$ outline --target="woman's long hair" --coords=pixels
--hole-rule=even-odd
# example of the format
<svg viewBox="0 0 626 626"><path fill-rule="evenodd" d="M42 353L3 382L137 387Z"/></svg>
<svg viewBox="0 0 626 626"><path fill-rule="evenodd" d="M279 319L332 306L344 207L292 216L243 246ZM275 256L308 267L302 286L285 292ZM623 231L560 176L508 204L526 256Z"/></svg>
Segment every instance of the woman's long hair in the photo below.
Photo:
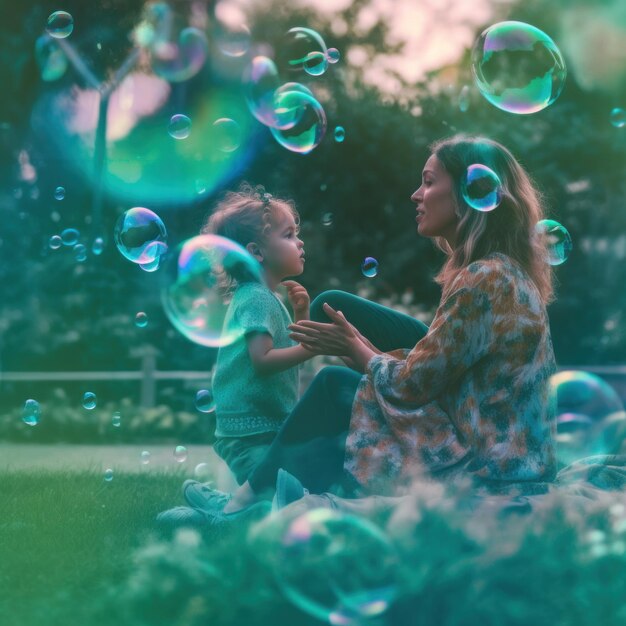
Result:
<svg viewBox="0 0 626 626"><path fill-rule="evenodd" d="M443 237L433 238L436 246L450 256L434 280L443 287L444 296L458 272L469 264L493 252L500 252L515 260L524 269L536 286L544 303L549 304L554 298L552 279L552 267L547 261L546 239L538 234L535 229L537 222L545 218L541 195L526 172L507 148L495 141L480 137L459 135L435 142L430 149L453 179L459 221L456 230L456 240L454 250ZM497 208L489 212L476 211L466 203L462 194L462 186L468 167L474 164L486 165L497 174L502 184L502 198Z"/></svg>

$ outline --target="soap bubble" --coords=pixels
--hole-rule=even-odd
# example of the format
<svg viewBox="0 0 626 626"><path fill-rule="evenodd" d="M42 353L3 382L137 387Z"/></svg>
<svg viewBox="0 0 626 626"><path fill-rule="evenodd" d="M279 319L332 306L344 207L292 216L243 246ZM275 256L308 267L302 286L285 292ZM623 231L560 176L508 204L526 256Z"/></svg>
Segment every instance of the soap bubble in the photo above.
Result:
<svg viewBox="0 0 626 626"><path fill-rule="evenodd" d="M472 69L477 86L484 97L495 106L505 111L517 114L528 114L540 111L555 101L562 91L567 73L565 63L557 46L549 36L537 28L525 23L514 21L507 21L498 23L486 29L475 43L472 53Z"/></svg>
<svg viewBox="0 0 626 626"><path fill-rule="evenodd" d="M224 152L233 152L240 146L242 139L242 132L240 126L234 120L227 118L220 118L213 123L215 142L218 148Z"/></svg>
<svg viewBox="0 0 626 626"><path fill-rule="evenodd" d="M62 238L58 235L54 235L50 237L49 242L49 247L54 250L59 249L63 244Z"/></svg>
<svg viewBox="0 0 626 626"><path fill-rule="evenodd" d="M333 216L332 212L327 212L322 215L322 219L321 220L323 225L327 227L331 226L333 222Z"/></svg>
<svg viewBox="0 0 626 626"><path fill-rule="evenodd" d="M65 188L61 186L57 186L55 190L54 196L56 200L60 201L64 199L65 197Z"/></svg>
<svg viewBox="0 0 626 626"><path fill-rule="evenodd" d="M303 67L307 74L314 76L320 76L325 72L328 66L328 60L326 55L322 52L311 52L306 56Z"/></svg>
<svg viewBox="0 0 626 626"><path fill-rule="evenodd" d="M163 278L164 286L161 293L163 306L167 316L176 329L193 342L210 347L218 347L230 344L244 336L244 330L235 319L226 316L235 284L249 282L264 283L263 271L259 263L242 247L229 239L210 234L190 238L180 246L178 254L170 256L164 266Z"/></svg>
<svg viewBox="0 0 626 626"><path fill-rule="evenodd" d="M67 38L73 32L74 22L73 17L68 13L64 11L56 11L49 16L48 19L46 29L49 35L57 39Z"/></svg>
<svg viewBox="0 0 626 626"><path fill-rule="evenodd" d="M612 125L617 128L623 128L626 124L626 111L621 108L613 108L610 115L610 120Z"/></svg>
<svg viewBox="0 0 626 626"><path fill-rule="evenodd" d="M536 223L535 230L540 236L545 237L548 257L547 262L551 265L555 266L563 263L568 259L573 247L572 239L567 229L555 220L545 219Z"/></svg>
<svg viewBox="0 0 626 626"><path fill-rule="evenodd" d="M216 40L218 47L223 54L230 57L240 57L246 54L250 46L251 38L250 30L245 24L231 25L220 23Z"/></svg>
<svg viewBox="0 0 626 626"><path fill-rule="evenodd" d="M289 82L278 87L274 93L274 110L272 127L281 130L293 129L301 120L306 111L306 107L302 107L302 99L295 97L284 96L290 92L297 92L303 94L309 99L315 99L314 94L305 86L300 83L293 82Z"/></svg>
<svg viewBox="0 0 626 626"><path fill-rule="evenodd" d="M331 64L335 64L339 61L341 56L339 50L336 48L332 47L327 49L327 58L329 63Z"/></svg>
<svg viewBox="0 0 626 626"><path fill-rule="evenodd" d="M471 207L479 211L486 212L494 210L500 203L502 196L502 185L498 175L488 167L480 164L473 164L468 167L464 178L462 182L462 195L466 203Z"/></svg>
<svg viewBox="0 0 626 626"><path fill-rule="evenodd" d="M205 413L209 413L215 411L215 406L214 397L212 391L205 389L198 391L196 395L195 401L195 405L198 411Z"/></svg>
<svg viewBox="0 0 626 626"><path fill-rule="evenodd" d="M101 255L103 251L104 247L104 239L101 237L96 237L93 242L92 247L92 253L97 256Z"/></svg>
<svg viewBox="0 0 626 626"><path fill-rule="evenodd" d="M381 616L388 610L398 593L399 559L392 543L375 524L363 518L326 509L314 509L296 517L266 541L262 529L252 536L256 553L274 574L279 587L285 597L304 612L328 624L340 625L363 624L366 619Z"/></svg>
<svg viewBox="0 0 626 626"><path fill-rule="evenodd" d="M22 413L22 419L24 423L30 426L34 426L38 424L40 418L41 410L39 402L33 399L28 399L25 403Z"/></svg>
<svg viewBox="0 0 626 626"><path fill-rule="evenodd" d="M191 130L191 121L188 116L181 114L176 114L171 117L168 127L168 132L172 138L180 140L189 137Z"/></svg>
<svg viewBox="0 0 626 626"><path fill-rule="evenodd" d="M341 126L337 126L334 131L334 137L336 142L339 143L343 142L345 138L345 129Z"/></svg>
<svg viewBox="0 0 626 626"><path fill-rule="evenodd" d="M63 230L61 234L61 238L63 245L68 246L74 246L77 244L80 234L78 230L73 228L68 228Z"/></svg>
<svg viewBox="0 0 626 626"><path fill-rule="evenodd" d="M74 256L77 262L84 262L87 257L87 253L86 248L83 244L79 243L73 247Z"/></svg>
<svg viewBox="0 0 626 626"><path fill-rule="evenodd" d="M307 154L317 147L325 135L327 123L325 112L321 104L313 97L300 91L287 91L276 96L276 108L297 111L293 118L298 120L294 126L286 129L270 128L272 134L278 143L292 152Z"/></svg>
<svg viewBox="0 0 626 626"><path fill-rule="evenodd" d="M42 80L46 82L52 82L61 78L65 73L69 63L67 57L56 41L47 35L42 35L36 40L35 51L36 59L39 67Z"/></svg>
<svg viewBox="0 0 626 626"><path fill-rule="evenodd" d="M140 461L142 465L145 465L149 464L150 460L150 453L151 452L143 450L145 451L142 451L140 457Z"/></svg>
<svg viewBox="0 0 626 626"><path fill-rule="evenodd" d="M300 70L305 68L308 56L312 53L320 52L326 61L327 52L328 52L326 45L321 35L312 29L301 27L297 27L291 29L285 34L278 50L278 61L281 69L294 70Z"/></svg>
<svg viewBox="0 0 626 626"><path fill-rule="evenodd" d="M119 411L115 411L117 412L114 412L111 419L112 423L112 426L117 428L121 426L121 414Z"/></svg>
<svg viewBox="0 0 626 626"><path fill-rule="evenodd" d="M181 463L185 462L188 457L188 452L186 446L179 445L175 447L174 453L174 457L177 463Z"/></svg>
<svg viewBox="0 0 626 626"><path fill-rule="evenodd" d="M97 403L97 398L95 393L91 392L86 392L83 397L83 407L88 410L92 410L96 407Z"/></svg>
<svg viewBox="0 0 626 626"><path fill-rule="evenodd" d="M135 317L135 323L136 327L141 328L145 328L148 324L148 317L146 313L144 312L138 312Z"/></svg>
<svg viewBox="0 0 626 626"><path fill-rule="evenodd" d="M114 479L113 478L114 473L112 469L109 468L105 470L104 475L104 479L106 482L110 482Z"/></svg>
<svg viewBox="0 0 626 626"><path fill-rule="evenodd" d="M275 115L274 94L279 85L278 71L273 61L265 56L255 56L245 70L243 74L244 95L249 109L256 119L265 125L272 127L275 123Z"/></svg>
<svg viewBox="0 0 626 626"><path fill-rule="evenodd" d="M364 276L371 278L376 276L378 272L378 262L375 258L371 257L366 257L361 265L361 270Z"/></svg>
<svg viewBox="0 0 626 626"><path fill-rule="evenodd" d="M205 482L212 477L211 466L207 463L198 463L194 469L194 476L200 481Z"/></svg>
<svg viewBox="0 0 626 626"><path fill-rule="evenodd" d="M175 36L168 38L156 37L149 47L152 67L155 74L170 82L183 82L197 74L202 68L206 60L208 52L208 42L205 34L197 28L190 27L182 29L176 41Z"/></svg>
<svg viewBox="0 0 626 626"><path fill-rule="evenodd" d="M158 215L146 208L140 207L135 207L122 214L118 219L115 227L114 236L117 248L124 257L131 261L142 265L152 263L159 257L167 251L166 239L167 233L164 224Z"/></svg>

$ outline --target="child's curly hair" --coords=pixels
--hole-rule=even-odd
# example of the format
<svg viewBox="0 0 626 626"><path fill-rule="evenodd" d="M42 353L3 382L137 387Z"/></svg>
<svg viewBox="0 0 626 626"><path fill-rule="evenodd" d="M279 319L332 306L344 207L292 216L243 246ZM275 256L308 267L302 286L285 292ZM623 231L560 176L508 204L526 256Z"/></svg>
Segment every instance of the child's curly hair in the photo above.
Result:
<svg viewBox="0 0 626 626"><path fill-rule="evenodd" d="M212 233L230 239L245 247L252 242L262 242L269 232L274 224L274 219L278 211L287 209L293 215L295 222L299 225L299 215L293 202L289 200L277 198L268 193L262 185L253 186L244 181L237 191L228 191L217 204L213 213L209 216L201 230L202 234Z"/></svg>

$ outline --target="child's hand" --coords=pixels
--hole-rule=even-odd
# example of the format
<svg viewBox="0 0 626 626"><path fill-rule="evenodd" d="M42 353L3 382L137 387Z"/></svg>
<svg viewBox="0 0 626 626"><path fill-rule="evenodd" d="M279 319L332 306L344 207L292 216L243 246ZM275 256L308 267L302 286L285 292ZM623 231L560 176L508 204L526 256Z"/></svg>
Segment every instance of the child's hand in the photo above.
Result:
<svg viewBox="0 0 626 626"><path fill-rule="evenodd" d="M281 283L287 287L287 296L290 304L294 312L295 320L298 321L309 319L310 296L305 288L300 284L292 280L288 280Z"/></svg>

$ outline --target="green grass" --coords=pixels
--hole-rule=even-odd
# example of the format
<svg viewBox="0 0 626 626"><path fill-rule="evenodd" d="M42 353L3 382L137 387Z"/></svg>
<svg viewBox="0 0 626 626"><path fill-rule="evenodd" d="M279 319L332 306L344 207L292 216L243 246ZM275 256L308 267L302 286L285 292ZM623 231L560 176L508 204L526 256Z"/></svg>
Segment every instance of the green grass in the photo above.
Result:
<svg viewBox="0 0 626 626"><path fill-rule="evenodd" d="M112 482L105 484L101 471L7 471L0 474L0 624L4 626L234 626L312 626L322 623L298 610L283 597L272 570L280 564L280 534L290 519L279 519L251 540L246 527L178 533L158 531L154 522L157 512L183 503L180 494L183 473L142 474L117 472ZM450 506L451 498L429 497L427 493L393 514L375 520L384 528L400 558L397 573L397 598L390 610L376 621L361 622L361 626L449 626L480 624L484 626L590 626L622 626L626 621L626 500L623 494L611 494L605 503L592 503L580 513L564 499L550 496L542 513L502 520L492 517L477 518ZM341 553L351 576L359 574L377 560L357 549ZM310 560L304 590L323 585L330 571L328 561Z"/></svg>

